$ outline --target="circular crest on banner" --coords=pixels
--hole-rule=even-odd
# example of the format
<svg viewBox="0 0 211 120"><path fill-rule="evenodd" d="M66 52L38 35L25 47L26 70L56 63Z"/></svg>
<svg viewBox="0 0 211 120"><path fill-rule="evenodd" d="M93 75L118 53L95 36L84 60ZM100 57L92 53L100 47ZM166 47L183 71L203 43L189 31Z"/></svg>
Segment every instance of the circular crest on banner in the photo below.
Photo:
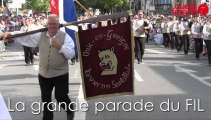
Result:
<svg viewBox="0 0 211 120"><path fill-rule="evenodd" d="M198 9L198 13L202 15L206 15L208 13L209 9L207 5L206 4L203 4L199 5Z"/></svg>

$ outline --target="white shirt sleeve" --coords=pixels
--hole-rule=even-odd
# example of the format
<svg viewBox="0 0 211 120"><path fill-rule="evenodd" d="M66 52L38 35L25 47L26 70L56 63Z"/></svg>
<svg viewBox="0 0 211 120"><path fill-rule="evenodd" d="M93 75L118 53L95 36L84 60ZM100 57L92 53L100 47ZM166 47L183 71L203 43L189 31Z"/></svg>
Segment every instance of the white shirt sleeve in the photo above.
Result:
<svg viewBox="0 0 211 120"><path fill-rule="evenodd" d="M174 24L173 27L173 32L177 32L178 31L178 27L177 24Z"/></svg>
<svg viewBox="0 0 211 120"><path fill-rule="evenodd" d="M153 27L151 23L149 23L149 26L151 30Z"/></svg>
<svg viewBox="0 0 211 120"><path fill-rule="evenodd" d="M210 33L206 31L207 25L204 25L203 29L203 33L205 36L209 36Z"/></svg>
<svg viewBox="0 0 211 120"><path fill-rule="evenodd" d="M25 46L32 47L38 47L41 35L41 32L37 33L29 35L18 37L13 39L16 41ZM20 33L24 33L25 32L17 31L13 31L15 32L11 32L11 36L12 35Z"/></svg>
<svg viewBox="0 0 211 120"><path fill-rule="evenodd" d="M133 30L136 31L137 31L137 30L139 27L137 23L137 20L134 20L133 23Z"/></svg>
<svg viewBox="0 0 211 120"><path fill-rule="evenodd" d="M186 23L182 22L181 25L181 30L182 32L186 30L184 29L186 29L184 25Z"/></svg>
<svg viewBox="0 0 211 120"><path fill-rule="evenodd" d="M59 52L63 54L66 58L70 60L71 59L75 56L75 52L74 48L75 46L72 38L71 38L67 33L65 37L64 44L63 43L62 47Z"/></svg>
<svg viewBox="0 0 211 120"><path fill-rule="evenodd" d="M195 27L194 23L191 27L191 33L195 35L199 34L194 31L194 25Z"/></svg>
<svg viewBox="0 0 211 120"><path fill-rule="evenodd" d="M162 30L164 27L164 23L162 21L161 26Z"/></svg>

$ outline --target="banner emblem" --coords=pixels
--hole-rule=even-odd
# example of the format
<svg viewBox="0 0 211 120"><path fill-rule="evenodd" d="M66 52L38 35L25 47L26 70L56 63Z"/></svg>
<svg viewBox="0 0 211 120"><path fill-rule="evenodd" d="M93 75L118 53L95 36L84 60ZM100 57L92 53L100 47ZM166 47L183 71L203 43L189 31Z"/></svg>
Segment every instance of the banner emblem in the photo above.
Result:
<svg viewBox="0 0 211 120"><path fill-rule="evenodd" d="M208 13L209 9L207 5L206 4L203 4L199 5L198 9L198 13L202 15L206 15Z"/></svg>

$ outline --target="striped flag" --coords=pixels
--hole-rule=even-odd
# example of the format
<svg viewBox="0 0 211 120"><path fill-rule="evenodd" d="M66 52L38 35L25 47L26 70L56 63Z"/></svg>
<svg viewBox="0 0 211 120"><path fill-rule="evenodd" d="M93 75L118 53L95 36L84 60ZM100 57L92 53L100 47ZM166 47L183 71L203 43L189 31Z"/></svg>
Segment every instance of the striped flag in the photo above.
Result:
<svg viewBox="0 0 211 120"><path fill-rule="evenodd" d="M74 2L73 0L49 0L50 4L51 12L53 14L55 14L59 16L60 23L64 24L65 23L75 21L77 21L77 16L75 7ZM65 30L67 34L71 36L75 44L75 53L76 51L75 55L77 56L78 54L77 49L76 40L74 32L77 31L77 27L71 26L69 27L65 27L65 29L63 30Z"/></svg>

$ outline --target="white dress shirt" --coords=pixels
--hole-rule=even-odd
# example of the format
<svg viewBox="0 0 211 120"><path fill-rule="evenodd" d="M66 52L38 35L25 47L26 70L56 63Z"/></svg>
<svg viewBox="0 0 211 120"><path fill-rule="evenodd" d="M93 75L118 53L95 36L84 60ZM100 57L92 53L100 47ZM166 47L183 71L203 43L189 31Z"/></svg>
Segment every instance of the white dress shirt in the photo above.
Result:
<svg viewBox="0 0 211 120"><path fill-rule="evenodd" d="M173 32L175 32L175 34L179 35L179 23L175 23L173 26Z"/></svg>
<svg viewBox="0 0 211 120"><path fill-rule="evenodd" d="M139 20L140 19L135 19L133 22L133 28L134 36L137 37L146 37L146 36L145 32L141 33L138 31L137 30L142 26L144 26L144 22L147 22L143 19Z"/></svg>
<svg viewBox="0 0 211 120"><path fill-rule="evenodd" d="M190 34L192 32L188 31L189 27L189 23L188 22L184 22L184 20L181 24L181 31L183 34L184 35Z"/></svg>
<svg viewBox="0 0 211 120"><path fill-rule="evenodd" d="M169 32L174 32L173 29L174 25L174 21L170 21L168 22Z"/></svg>
<svg viewBox="0 0 211 120"><path fill-rule="evenodd" d="M211 40L211 24L209 23L208 23L204 25L203 30L203 38L206 40Z"/></svg>

